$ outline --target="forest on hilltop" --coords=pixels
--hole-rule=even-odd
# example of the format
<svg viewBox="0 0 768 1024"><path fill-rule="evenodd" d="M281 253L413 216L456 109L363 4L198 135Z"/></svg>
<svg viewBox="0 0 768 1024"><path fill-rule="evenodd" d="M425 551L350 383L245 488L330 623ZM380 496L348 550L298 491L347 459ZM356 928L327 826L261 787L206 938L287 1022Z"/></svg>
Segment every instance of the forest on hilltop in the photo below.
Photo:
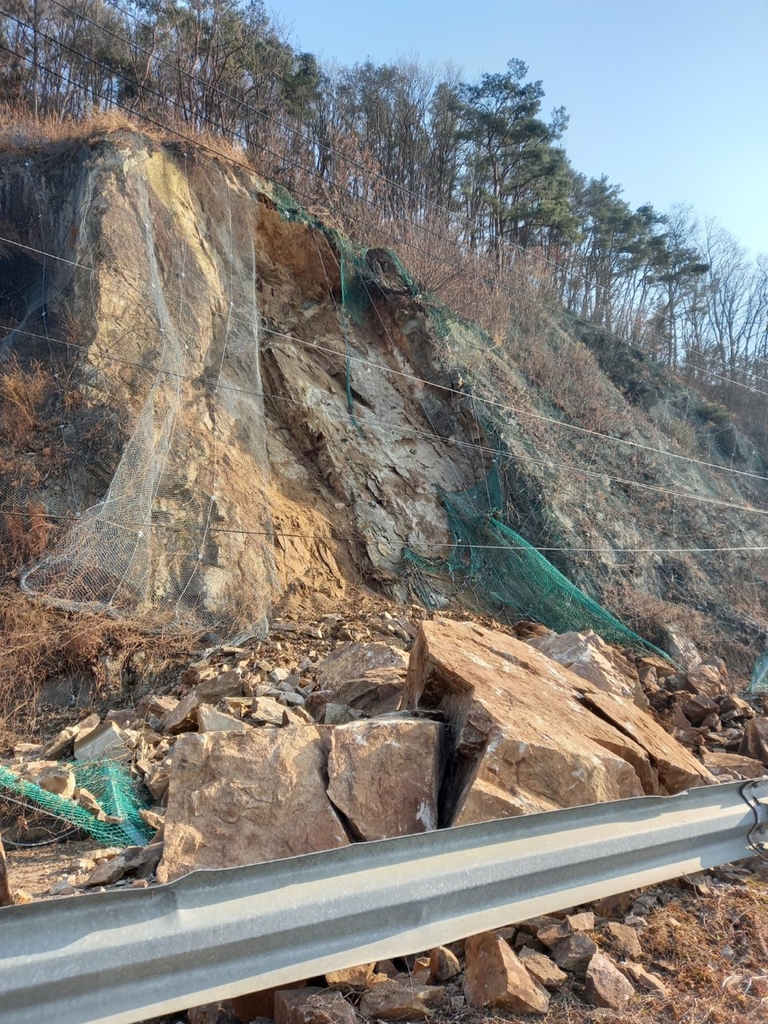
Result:
<svg viewBox="0 0 768 1024"><path fill-rule="evenodd" d="M171 3L167 0L18 0L0 15L0 98L11 121L24 117L47 122L82 121L115 109L178 133L227 140L239 153L310 206L320 207L359 240L389 238L425 286L496 333L509 331L456 285L469 271L491 292L512 288L626 340L736 412L742 428L760 444L768 433L764 398L768 376L768 256L752 257L722 226L700 221L684 204L663 213L648 202L634 210L607 176L588 178L570 164L564 141L569 119L564 107L545 114L543 83L530 80L522 59L468 83L457 69L436 70L413 59L378 65L367 59L349 67L323 66L312 53L298 52L269 17L261 0Z"/></svg>

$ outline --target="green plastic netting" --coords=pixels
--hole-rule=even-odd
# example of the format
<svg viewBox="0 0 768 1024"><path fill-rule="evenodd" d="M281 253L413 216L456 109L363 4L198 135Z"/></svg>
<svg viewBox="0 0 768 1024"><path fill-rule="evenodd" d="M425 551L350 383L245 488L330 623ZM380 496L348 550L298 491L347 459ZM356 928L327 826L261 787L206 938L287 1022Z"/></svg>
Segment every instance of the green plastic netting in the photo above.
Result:
<svg viewBox="0 0 768 1024"><path fill-rule="evenodd" d="M8 768L0 767L0 790L21 799L91 835L99 843L106 846L147 845L152 834L141 818L138 810L148 807L130 776L130 768L118 762L108 760L87 762L62 762L61 765L74 773L78 788L84 788L94 795L108 816L120 819L118 823L100 821L91 813L72 800L65 799L19 777Z"/></svg>
<svg viewBox="0 0 768 1024"><path fill-rule="evenodd" d="M637 634L571 582L536 549L502 520L504 505L500 475L495 467L483 482L459 494L440 490L455 545L447 560L426 559L407 547L402 555L412 587L426 606L437 605L428 577L447 578L460 590L471 591L481 605L503 615L529 618L559 632L592 630L607 641L653 652L667 659L667 654ZM353 424L349 323L361 324L375 287L384 285L389 292L396 288L419 301L443 347L442 354L449 362L468 352L488 353L493 344L485 329L459 316L433 295L421 291L396 254L389 249L358 246L335 229L329 229L306 212L282 187L270 185L268 194L283 217L323 232L339 253L342 299L341 316L345 340L347 405ZM464 392L471 398L473 373L466 365L460 366ZM492 424L488 424L490 434L496 433Z"/></svg>
<svg viewBox="0 0 768 1024"><path fill-rule="evenodd" d="M405 564L415 568L414 584L424 604L434 605L434 598L423 577L448 577L458 589L473 592L483 605L497 612L538 621L556 632L592 630L607 641L651 651L664 657L668 655L638 635L571 582L537 550L501 520L504 503L499 474L495 468L484 481L463 492L452 494L441 490L441 498L447 513L454 544L448 560L426 559L407 547L404 551Z"/></svg>
<svg viewBox="0 0 768 1024"><path fill-rule="evenodd" d="M768 652L764 652L756 660L750 680L746 692L751 695L768 693Z"/></svg>

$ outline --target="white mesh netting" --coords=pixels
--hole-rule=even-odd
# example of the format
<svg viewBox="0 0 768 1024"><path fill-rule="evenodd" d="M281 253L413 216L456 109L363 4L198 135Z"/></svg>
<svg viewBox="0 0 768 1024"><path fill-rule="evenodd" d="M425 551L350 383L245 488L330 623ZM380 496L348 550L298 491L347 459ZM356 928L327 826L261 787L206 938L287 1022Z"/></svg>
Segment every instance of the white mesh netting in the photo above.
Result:
<svg viewBox="0 0 768 1024"><path fill-rule="evenodd" d="M36 471L6 486L4 508L29 517L42 506L55 525L45 551L20 574L22 589L67 609L103 609L119 615L150 616L158 622L202 626L230 637L262 631L276 584L272 553L264 411L260 373L255 238L259 203L225 170L198 176L184 153L175 159L134 146L118 168L103 162L81 169L67 235L55 225L62 211L48 208L44 173L26 167L27 193L41 208L39 235L30 241L41 276L34 286L43 296L38 315L26 316L2 368L5 391L14 376L40 379L39 422L24 440L34 446ZM70 263L62 274L62 247Z"/></svg>

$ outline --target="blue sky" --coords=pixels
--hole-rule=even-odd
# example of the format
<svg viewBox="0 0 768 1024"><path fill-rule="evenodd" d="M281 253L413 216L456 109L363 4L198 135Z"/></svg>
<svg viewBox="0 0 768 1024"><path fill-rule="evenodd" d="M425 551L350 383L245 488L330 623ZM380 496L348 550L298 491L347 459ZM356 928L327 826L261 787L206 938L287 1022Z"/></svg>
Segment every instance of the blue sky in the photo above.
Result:
<svg viewBox="0 0 768 1024"><path fill-rule="evenodd" d="M649 201L663 211L676 202L691 203L699 217L714 217L754 252L768 250L768 0L509 0L498 4L489 0L389 0L381 5L349 0L281 0L270 9L288 31L293 44L327 59L349 64L370 57L378 63L410 55L441 66L450 60L462 67L465 79L474 80L482 71L502 71L511 56L528 63L531 78L543 80L546 111L564 104L571 118L564 145L577 170L622 184L632 206Z"/></svg>

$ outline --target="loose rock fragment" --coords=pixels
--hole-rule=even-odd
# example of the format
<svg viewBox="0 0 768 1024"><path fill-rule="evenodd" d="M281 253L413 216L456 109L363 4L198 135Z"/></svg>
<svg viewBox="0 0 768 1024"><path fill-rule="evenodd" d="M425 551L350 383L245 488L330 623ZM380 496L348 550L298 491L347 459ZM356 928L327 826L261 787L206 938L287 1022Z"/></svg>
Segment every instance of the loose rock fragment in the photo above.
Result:
<svg viewBox="0 0 768 1024"><path fill-rule="evenodd" d="M755 718L748 722L745 728L743 739L738 753L758 761L768 768L768 717Z"/></svg>
<svg viewBox="0 0 768 1024"><path fill-rule="evenodd" d="M642 955L642 947L636 929L617 922L609 922L606 927L613 949L619 956L632 959Z"/></svg>
<svg viewBox="0 0 768 1024"><path fill-rule="evenodd" d="M610 958L601 953L596 953L591 959L586 973L585 988L585 998L595 1006L618 1010L624 1008L629 1002L634 994L634 988Z"/></svg>
<svg viewBox="0 0 768 1024"><path fill-rule="evenodd" d="M667 998L669 994L667 987L661 979L655 974L647 970L641 965L634 963L621 964L620 969L638 986L651 994L660 998Z"/></svg>
<svg viewBox="0 0 768 1024"><path fill-rule="evenodd" d="M496 1008L518 1013L545 1014L549 1005L549 993L527 971L524 965L503 939L490 931L468 939L465 946L466 964L463 988L469 1006Z"/></svg>
<svg viewBox="0 0 768 1024"><path fill-rule="evenodd" d="M430 978L433 983L444 983L450 980L456 976L461 972L461 967L456 955L444 946L434 947L430 952Z"/></svg>
<svg viewBox="0 0 768 1024"><path fill-rule="evenodd" d="M89 887L96 886L104 886L113 884L123 878L126 872L126 863L123 856L118 856L105 861L97 866L91 874L86 883Z"/></svg>
<svg viewBox="0 0 768 1024"><path fill-rule="evenodd" d="M519 958L531 976L541 985L549 991L558 991L567 979L567 974L563 971L546 955L535 951L527 947L522 947L519 952Z"/></svg>
<svg viewBox="0 0 768 1024"><path fill-rule="evenodd" d="M76 760L81 761L108 759L124 760L129 757L129 751L122 730L112 721L106 721L84 735L78 735L74 742L74 755Z"/></svg>
<svg viewBox="0 0 768 1024"><path fill-rule="evenodd" d="M162 718L160 725L163 732L173 735L195 729L197 725L197 709L201 699L193 691L184 698Z"/></svg>
<svg viewBox="0 0 768 1024"><path fill-rule="evenodd" d="M52 767L47 769L34 779L34 783L44 790L55 794L65 799L72 799L76 788L76 782L74 774L67 769L60 767Z"/></svg>
<svg viewBox="0 0 768 1024"><path fill-rule="evenodd" d="M250 727L243 720L219 711L208 704L202 704L197 707L197 714L198 730L203 733L218 731L245 731Z"/></svg>
<svg viewBox="0 0 768 1024"><path fill-rule="evenodd" d="M554 943L551 948L552 956L556 963L564 970L577 975L583 975L587 969L591 959L597 951L597 944L584 933L578 932Z"/></svg>
<svg viewBox="0 0 768 1024"><path fill-rule="evenodd" d="M368 963L325 974L326 984L331 988L344 992L364 991L368 986L374 974L374 963Z"/></svg>
<svg viewBox="0 0 768 1024"><path fill-rule="evenodd" d="M363 995L360 1002L360 1012L367 1017L380 1020L397 1020L406 1021L423 1019L430 1016L431 1011L442 1009L447 1005L447 995L444 988L436 986L420 985L411 980L389 979L372 986Z"/></svg>
<svg viewBox="0 0 768 1024"><path fill-rule="evenodd" d="M274 1016L275 1024L356 1024L356 1015L354 1010L339 991L325 990L312 986L276 991L274 999Z"/></svg>

